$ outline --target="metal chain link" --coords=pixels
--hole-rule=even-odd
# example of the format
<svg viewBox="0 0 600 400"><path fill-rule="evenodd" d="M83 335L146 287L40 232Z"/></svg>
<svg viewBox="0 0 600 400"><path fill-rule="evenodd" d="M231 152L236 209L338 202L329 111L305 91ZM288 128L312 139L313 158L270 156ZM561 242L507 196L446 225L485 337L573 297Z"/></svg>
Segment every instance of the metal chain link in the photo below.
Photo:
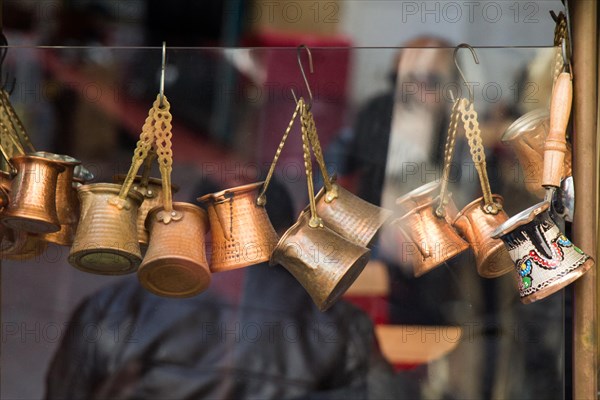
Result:
<svg viewBox="0 0 600 400"><path fill-rule="evenodd" d="M469 103L465 98L459 100L459 110L462 115L462 119L472 158L479 177L484 200L484 211L489 214L497 214L502 208L500 204L494 203L487 173L486 165L485 152L481 136L481 132L479 128L478 115L474 108L473 103Z"/></svg>
<svg viewBox="0 0 600 400"><path fill-rule="evenodd" d="M456 100L453 105L451 115L444 151L444 161L441 185L440 194L440 201L436 210L436 215L441 218L446 216L446 212L445 208L448 202L449 193L448 192L449 175L455 146L456 136L459 120L460 122L459 103L460 100Z"/></svg>

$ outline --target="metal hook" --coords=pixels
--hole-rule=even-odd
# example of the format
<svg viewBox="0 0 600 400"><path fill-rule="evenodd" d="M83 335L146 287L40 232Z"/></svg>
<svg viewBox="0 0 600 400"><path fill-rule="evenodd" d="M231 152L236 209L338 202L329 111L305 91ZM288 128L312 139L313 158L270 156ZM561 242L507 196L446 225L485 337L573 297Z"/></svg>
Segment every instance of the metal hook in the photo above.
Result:
<svg viewBox="0 0 600 400"><path fill-rule="evenodd" d="M476 64L480 64L475 50L471 46L465 43L457 45L454 51L453 57L455 65L463 82L467 87L469 94L469 99L472 104L474 100L474 94L472 89L467 82L464 74L458 63L457 56L458 50L461 48L466 48L470 50L474 60Z"/></svg>
<svg viewBox="0 0 600 400"><path fill-rule="evenodd" d="M160 81L160 100L159 105L160 107L164 107L164 88L165 84L166 62L166 42L163 41L162 50L161 74Z"/></svg>
<svg viewBox="0 0 600 400"><path fill-rule="evenodd" d="M313 99L313 95L302 63L301 56L301 49L305 49L308 55L310 73L313 74L314 70L311 51L306 45L302 44L297 47L297 59L300 70L308 92L309 96L309 102L307 106L308 111L312 107ZM292 89L292 94L296 100L296 95Z"/></svg>

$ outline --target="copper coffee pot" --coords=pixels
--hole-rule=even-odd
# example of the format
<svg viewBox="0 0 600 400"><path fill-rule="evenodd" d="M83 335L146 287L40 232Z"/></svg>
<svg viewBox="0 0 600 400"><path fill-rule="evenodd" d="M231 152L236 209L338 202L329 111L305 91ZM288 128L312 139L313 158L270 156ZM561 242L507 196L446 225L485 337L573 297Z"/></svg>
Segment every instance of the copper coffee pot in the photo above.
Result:
<svg viewBox="0 0 600 400"><path fill-rule="evenodd" d="M282 236L274 250L270 261L272 265L279 264L286 268L303 286L321 311L325 311L339 299L353 283L360 274L369 260L370 250L355 243L334 232L326 226L318 215L312 178L312 170L310 150L310 144L307 132L303 129L302 133L304 160L309 199L308 209L302 212L297 222ZM304 101L301 97L298 103L300 108L305 107Z"/></svg>
<svg viewBox="0 0 600 400"><path fill-rule="evenodd" d="M59 174L65 170L63 163L56 160L52 160L37 156L25 155L11 158L11 163L18 173L12 180L9 204L0 217L4 225L13 229L39 234L56 232L60 230L60 221L57 214L56 201L57 182Z"/></svg>
<svg viewBox="0 0 600 400"><path fill-rule="evenodd" d="M56 189L56 199L55 199L58 218L60 225L60 230L57 232L40 235L40 239L47 242L65 246L69 246L72 244L79 219L80 207L79 201L76 190L73 186L75 168L82 163L73 157L45 152L38 152L31 154L33 155L51 160L54 160L64 166L64 170L58 174Z"/></svg>
<svg viewBox="0 0 600 400"><path fill-rule="evenodd" d="M492 237L499 238L503 241L514 263L513 267L518 284L521 301L526 304L542 299L560 290L580 277L594 265L593 259L572 243L560 230L548 212L550 206L548 202L543 202L533 206L509 219L492 233Z"/></svg>
<svg viewBox="0 0 600 400"><path fill-rule="evenodd" d="M208 211L212 241L212 250L210 266L212 272L219 272L240 268L268 261L279 238L270 221L264 206L257 204L258 191L264 182L259 182L224 190L198 198Z"/></svg>
<svg viewBox="0 0 600 400"><path fill-rule="evenodd" d="M81 214L74 241L68 259L70 264L83 271L103 275L119 275L135 272L141 261L141 253L137 238L137 219L138 209L143 200L142 195L132 190L122 193L122 186L108 183L85 184L78 188L78 193L81 206Z"/></svg>
<svg viewBox="0 0 600 400"><path fill-rule="evenodd" d="M205 253L205 236L208 226L206 212L193 204L185 203L173 203L171 188L172 156L170 103L161 91L154 104L154 127L155 145L161 177L161 192L160 204L149 211L146 218L145 224L149 234L149 242L146 254L138 270L138 279L146 289L158 295L170 297L190 297L203 291L210 285L211 277ZM126 182L131 185L136 170L130 169ZM145 175L149 172L150 166L146 164ZM142 183L147 179L143 176Z"/></svg>
<svg viewBox="0 0 600 400"><path fill-rule="evenodd" d="M151 238L148 249L138 270L138 278L143 287L157 295L169 297L188 297L193 296L203 291L210 285L211 275L206 256L204 243L205 235L208 230L208 221L206 212L197 206L187 203L173 203L173 209L182 214L182 218L166 224L160 219L160 213L164 213L164 206L157 206L150 210L147 216L146 223Z"/></svg>

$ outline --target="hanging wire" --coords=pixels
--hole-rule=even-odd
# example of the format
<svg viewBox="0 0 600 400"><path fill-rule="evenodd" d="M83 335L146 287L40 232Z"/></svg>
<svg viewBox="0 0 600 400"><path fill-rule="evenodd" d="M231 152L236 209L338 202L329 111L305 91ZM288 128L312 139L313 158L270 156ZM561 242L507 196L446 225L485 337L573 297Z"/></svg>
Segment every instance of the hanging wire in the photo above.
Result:
<svg viewBox="0 0 600 400"><path fill-rule="evenodd" d="M166 43L167 42L163 41L162 48L162 59L161 66L160 87L160 100L159 105L161 108L164 107L164 90L165 84L166 62Z"/></svg>
<svg viewBox="0 0 600 400"><path fill-rule="evenodd" d="M313 102L313 95L303 65L301 57L302 49L305 49L308 55L310 73L313 74L314 70L312 56L310 49L306 45L302 44L297 47L297 59L300 70L306 87L309 95L309 100L306 105L308 110L310 110L312 106ZM292 88L292 94L297 104L297 98L295 93Z"/></svg>
<svg viewBox="0 0 600 400"><path fill-rule="evenodd" d="M463 82L467 87L469 94L469 99L470 103L474 103L474 94L472 89L470 85L468 84L464 74L458 62L457 55L459 48L465 48L469 49L471 53L476 64L480 64L475 50L471 46L465 43L457 45L454 51L453 57L455 65Z"/></svg>

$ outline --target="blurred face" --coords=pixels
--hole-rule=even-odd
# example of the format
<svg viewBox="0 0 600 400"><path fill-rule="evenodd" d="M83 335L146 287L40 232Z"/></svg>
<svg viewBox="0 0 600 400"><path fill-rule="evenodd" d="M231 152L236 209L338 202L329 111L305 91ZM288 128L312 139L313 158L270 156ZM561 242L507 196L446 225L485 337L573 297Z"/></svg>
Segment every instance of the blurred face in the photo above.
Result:
<svg viewBox="0 0 600 400"><path fill-rule="evenodd" d="M437 110L443 107L444 103L448 101L448 95L444 89L452 80L452 51L449 49L438 49L434 48L422 49L416 49L410 48L402 51L398 66L398 75L399 79L397 88L401 97L399 101L415 106L423 106L433 110Z"/></svg>

